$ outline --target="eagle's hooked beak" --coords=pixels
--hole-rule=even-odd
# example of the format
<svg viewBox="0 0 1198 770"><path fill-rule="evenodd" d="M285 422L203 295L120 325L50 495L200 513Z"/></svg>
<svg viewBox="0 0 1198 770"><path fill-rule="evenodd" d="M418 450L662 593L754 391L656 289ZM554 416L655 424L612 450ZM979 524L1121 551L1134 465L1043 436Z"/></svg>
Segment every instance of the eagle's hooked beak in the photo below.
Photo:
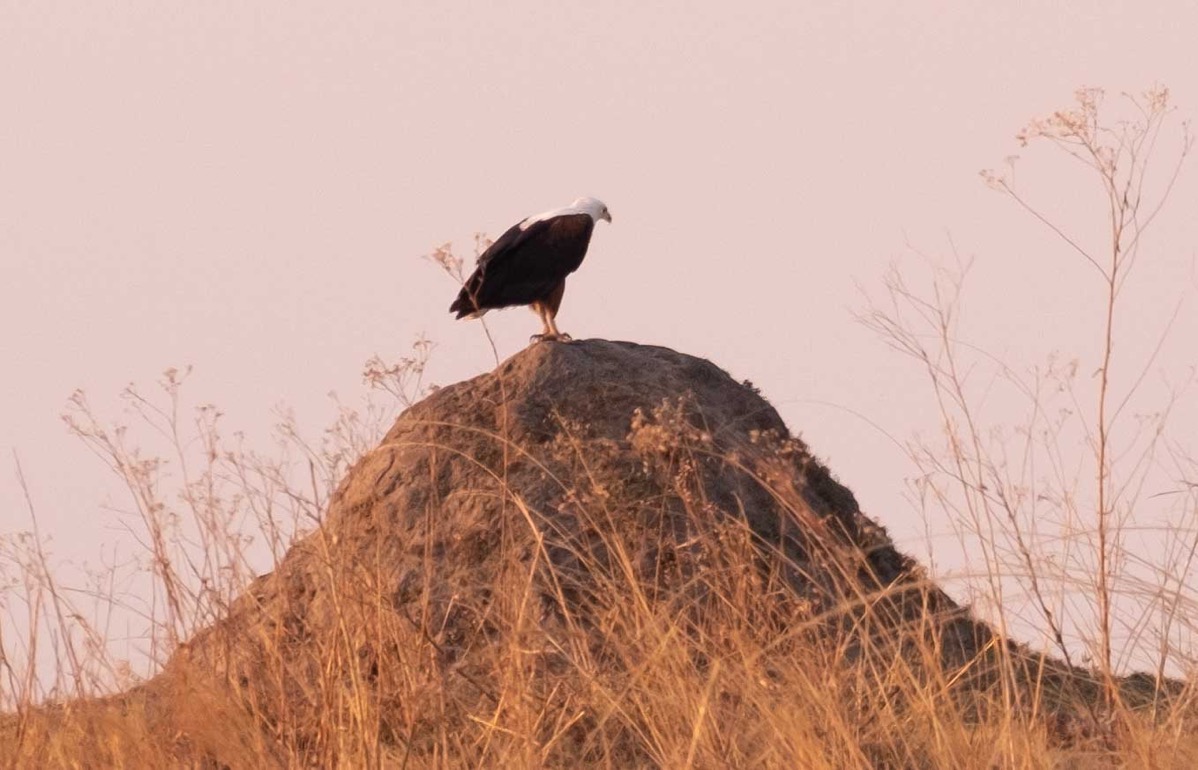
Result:
<svg viewBox="0 0 1198 770"><path fill-rule="evenodd" d="M605 210L604 211L600 217L610 223L612 222L612 218L609 211Z"/></svg>

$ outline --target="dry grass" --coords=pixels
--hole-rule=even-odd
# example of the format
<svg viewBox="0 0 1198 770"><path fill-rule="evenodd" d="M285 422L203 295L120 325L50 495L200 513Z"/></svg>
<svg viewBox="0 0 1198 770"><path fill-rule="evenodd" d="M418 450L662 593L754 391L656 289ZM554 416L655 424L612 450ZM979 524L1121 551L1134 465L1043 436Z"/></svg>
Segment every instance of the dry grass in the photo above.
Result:
<svg viewBox="0 0 1198 770"><path fill-rule="evenodd" d="M623 450L594 443L584 426L563 425L552 456L571 459L568 496L577 502L577 517L565 520L515 474L526 447L506 447L513 476L454 490L460 498L487 497L483 512L500 518L462 526L460 505L450 498L429 500L426 512L396 522L379 520L396 502L350 484L333 504L324 528L297 543L274 576L254 580L243 563L221 597L207 589L238 552L239 529L207 533L209 556L193 575L174 570L170 536L155 561L167 613L154 629L165 653L173 635L186 640L159 677L118 697L88 698L86 672L112 665L83 655L61 657L56 707L35 706L29 694L3 726L0 759L13 766L442 767L999 767L1190 766L1198 757L1191 690L1183 687L1161 700L1151 683L1117 710L1103 710L1096 679L981 634L916 573L884 581L858 545L879 534L838 532L836 518L819 513L801 485L824 483L792 471L807 462L800 445L756 437L757 450L729 454L701 429L683 401L635 418L628 442L644 474L632 473ZM307 494L283 485L267 500L261 487L243 488L245 456L218 451L215 465L194 477L212 496L258 510L288 511L263 531L283 531L326 505L318 480ZM774 499L794 527L792 537L770 546L742 518L714 515L711 494L731 472L750 476ZM59 638L78 637L79 627L51 585L41 596L60 622ZM165 523L186 510L162 500L147 509ZM385 524L407 548L400 554L373 534ZM397 452L426 448L417 437L388 443ZM239 519L206 513L197 526ZM439 552L450 529L464 542ZM353 477L375 477L369 456ZM219 606L225 621L202 631Z"/></svg>
<svg viewBox="0 0 1198 770"><path fill-rule="evenodd" d="M973 418L967 378L954 369L953 303L921 300L902 283L892 283L896 305L931 321L934 343L897 313L873 315L872 321L928 367L951 439L947 450L912 452L925 468L925 497L982 540L995 605L1013 579L1034 599L1055 658L1004 641L1005 615L998 613L998 635L971 621L912 565L889 555L885 533L860 528L816 486L836 488L798 442L754 434L747 444L720 444L685 398L637 416L620 445L562 418L549 451L515 438L505 415L489 433L475 426L477 451L463 460L459 443L430 438L465 428L424 423L376 448L394 410L421 395L428 343L394 366L370 361L366 379L395 400L343 412L320 442L305 441L285 419L278 451L265 457L223 437L216 409L184 409L179 373L167 372L161 396L125 395L171 451L151 458L130 447L127 430L105 427L79 395L71 425L126 484L146 551L153 596L142 608L155 679L141 682L109 648L103 628L51 574L39 534L4 542L7 611L21 607L26 638L0 640L0 764L16 767L452 767L889 768L1192 767L1198 765L1194 679L1166 680L1167 665L1189 671L1183 651L1167 642L1195 605L1187 579L1198 528L1178 526L1179 545L1163 555L1156 585L1139 584L1147 609L1169 619L1159 640L1140 633L1124 642L1153 648L1159 667L1151 675L1119 678L1112 630L1124 521L1106 501L1131 484L1109 460L1110 399L1104 377L1090 450L1098 466L1096 495L1057 495L1060 519L1089 534L1097 570L1072 587L1092 597L1091 646L1077 646L1055 593L1065 574L1027 526L1026 495ZM335 491L350 467L363 479L407 452L419 452L430 479L402 506L353 480ZM780 514L773 539L720 494L732 477ZM1170 456L1188 487L1179 515L1197 520L1193 465L1175 450ZM1104 273L1111 296L1106 325L1114 324L1120 262ZM110 575L99 575L91 595L119 604ZM36 662L48 653L57 665L50 680L38 679ZM1064 442L1057 431L1049 450L1059 460ZM1088 505L1095 513L1086 527L1075 524Z"/></svg>

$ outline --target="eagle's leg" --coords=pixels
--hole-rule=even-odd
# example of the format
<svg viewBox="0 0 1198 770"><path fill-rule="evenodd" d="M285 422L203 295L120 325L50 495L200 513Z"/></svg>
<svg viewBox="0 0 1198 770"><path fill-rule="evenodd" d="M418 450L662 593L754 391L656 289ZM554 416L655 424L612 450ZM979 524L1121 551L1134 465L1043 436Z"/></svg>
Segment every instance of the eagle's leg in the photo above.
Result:
<svg viewBox="0 0 1198 770"><path fill-rule="evenodd" d="M544 304L547 325L551 331L555 339L562 341L572 341L570 335L560 332L555 323L555 318L561 304L565 288L565 278L552 291Z"/></svg>
<svg viewBox="0 0 1198 770"><path fill-rule="evenodd" d="M549 314L549 309L541 301L535 301L530 304L531 309L536 313L541 320L543 325L543 331L539 334L535 334L530 337L530 342L537 342L549 340L557 340L558 334Z"/></svg>
<svg viewBox="0 0 1198 770"><path fill-rule="evenodd" d="M562 342L570 341L570 335L564 333L557 327L557 323L553 320L553 316L557 315L557 308L552 304L553 298L551 297L549 302L534 302L529 306L540 318L541 325L545 327L540 334L533 334L528 341L533 342L549 341ZM555 291L558 303L562 302L561 293Z"/></svg>
<svg viewBox="0 0 1198 770"><path fill-rule="evenodd" d="M573 340L569 335L560 331L556 325L553 311L547 308L544 317L548 330L547 338L565 342Z"/></svg>

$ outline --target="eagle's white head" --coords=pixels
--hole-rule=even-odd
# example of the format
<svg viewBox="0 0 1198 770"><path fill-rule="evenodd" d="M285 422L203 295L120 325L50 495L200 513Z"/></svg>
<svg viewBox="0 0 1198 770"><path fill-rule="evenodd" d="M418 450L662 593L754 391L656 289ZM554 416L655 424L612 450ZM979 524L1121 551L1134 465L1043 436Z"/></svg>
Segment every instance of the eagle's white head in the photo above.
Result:
<svg viewBox="0 0 1198 770"><path fill-rule="evenodd" d="M607 206L601 201L595 198L589 197L580 197L573 202L570 208L579 212L589 214L596 222L602 219L610 223L613 221Z"/></svg>

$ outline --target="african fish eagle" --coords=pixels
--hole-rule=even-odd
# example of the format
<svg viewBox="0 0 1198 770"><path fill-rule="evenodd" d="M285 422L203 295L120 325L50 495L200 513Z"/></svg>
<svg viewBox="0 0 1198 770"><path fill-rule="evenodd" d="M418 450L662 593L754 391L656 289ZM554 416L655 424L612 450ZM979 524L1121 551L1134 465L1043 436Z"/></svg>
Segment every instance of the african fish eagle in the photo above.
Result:
<svg viewBox="0 0 1198 770"><path fill-rule="evenodd" d="M567 207L530 216L510 228L479 257L477 266L450 307L458 319L480 317L491 309L528 304L540 317L544 326L543 333L533 336L534 340L570 340L569 335L560 332L554 321L564 294L566 277L580 266L587 251L595 223L599 220L612 221L607 205L596 199L582 196Z"/></svg>

